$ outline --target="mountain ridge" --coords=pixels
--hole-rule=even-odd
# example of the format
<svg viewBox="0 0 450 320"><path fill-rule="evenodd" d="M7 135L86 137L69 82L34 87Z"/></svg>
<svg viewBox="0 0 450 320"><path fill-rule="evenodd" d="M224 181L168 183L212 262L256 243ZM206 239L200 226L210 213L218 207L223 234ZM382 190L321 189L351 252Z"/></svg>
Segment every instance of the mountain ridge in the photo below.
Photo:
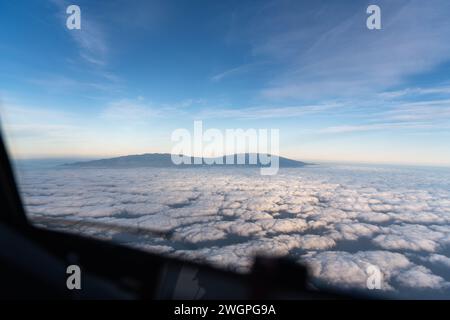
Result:
<svg viewBox="0 0 450 320"><path fill-rule="evenodd" d="M259 154L255 153L236 154L232 154L234 162L231 164L226 164L226 156L209 158L202 158L187 156L191 160L191 164L183 164L177 165L173 163L171 157L172 155L168 153L143 153L145 154L128 155L116 157L93 160L72 162L63 164L64 167L93 167L98 168L103 167L107 168L140 167L188 167L211 166L225 166L229 167L236 166L261 167L267 167L271 164L263 164L260 160ZM309 164L304 162L290 159L279 156L279 167L302 167ZM237 164L237 159L238 155L245 157L245 164ZM206 164L205 159L218 162L222 157L222 163ZM251 164L249 160L250 156L256 156L257 162Z"/></svg>

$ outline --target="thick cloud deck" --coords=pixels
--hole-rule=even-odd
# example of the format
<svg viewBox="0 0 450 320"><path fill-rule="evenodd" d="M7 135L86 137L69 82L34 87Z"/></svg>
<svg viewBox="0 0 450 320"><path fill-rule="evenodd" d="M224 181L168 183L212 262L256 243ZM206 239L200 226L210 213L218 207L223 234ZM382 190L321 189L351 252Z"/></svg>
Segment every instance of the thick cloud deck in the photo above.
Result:
<svg viewBox="0 0 450 320"><path fill-rule="evenodd" d="M310 266L311 274L319 281L348 288L366 288L367 265L377 265L383 274L382 289L391 294L433 297L449 294L450 268L450 171L446 169L414 169L360 166L313 166L302 168L282 169L277 176L260 176L258 169L244 168L160 169L144 168L122 169L76 169L26 170L19 174L21 188L29 215L38 223L42 224L42 217L58 218L68 222L83 219L87 224L53 224L49 226L109 239L149 250L210 263L217 266L245 272L250 268L253 255L260 254L280 256L287 255Z"/></svg>

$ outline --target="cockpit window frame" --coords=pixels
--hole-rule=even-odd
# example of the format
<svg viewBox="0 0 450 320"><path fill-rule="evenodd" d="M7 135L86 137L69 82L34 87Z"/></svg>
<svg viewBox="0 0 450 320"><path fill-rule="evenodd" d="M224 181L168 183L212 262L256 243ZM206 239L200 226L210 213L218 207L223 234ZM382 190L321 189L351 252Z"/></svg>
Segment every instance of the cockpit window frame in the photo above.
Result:
<svg viewBox="0 0 450 320"><path fill-rule="evenodd" d="M8 152L5 145L2 132L0 132L0 190L1 188L0 197L1 208L0 211L0 222L2 222L17 228L28 228L32 226L28 220L18 188Z"/></svg>

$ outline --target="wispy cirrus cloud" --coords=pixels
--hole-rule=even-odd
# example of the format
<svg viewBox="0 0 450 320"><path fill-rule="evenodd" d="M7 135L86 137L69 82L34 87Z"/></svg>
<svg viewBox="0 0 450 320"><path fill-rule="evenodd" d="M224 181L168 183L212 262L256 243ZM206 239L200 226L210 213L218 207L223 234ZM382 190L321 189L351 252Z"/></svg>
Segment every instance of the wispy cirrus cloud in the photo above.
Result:
<svg viewBox="0 0 450 320"><path fill-rule="evenodd" d="M444 99L442 100L431 100L402 103L384 112L384 116L386 119L400 121L431 121L433 120L441 122L444 121L450 121L450 99Z"/></svg>
<svg viewBox="0 0 450 320"><path fill-rule="evenodd" d="M261 9L253 17L241 16L241 24L247 26L246 31L240 30L236 37L247 37L255 57L278 62L281 66L279 70L260 91L263 97L273 99L319 98L341 96L360 96L388 89L402 83L407 77L427 72L450 59L450 44L447 37L450 32L450 22L447 14L450 10L450 2L443 0L433 1L433 6L429 6L418 0L393 2L380 0L375 2L382 8L382 30L370 31L365 26L367 2L348 3L344 6L339 2L331 2L318 1L312 6L304 2L287 1L280 3L273 3Z"/></svg>
<svg viewBox="0 0 450 320"><path fill-rule="evenodd" d="M189 109L194 106L203 106L206 102L202 99L193 99L191 98L169 103L155 103L141 96L134 98L124 98L112 101L102 110L101 115L102 119L114 120L118 120L122 122L129 122L133 123L138 122L147 122L152 119L171 118L190 115L192 116L196 113Z"/></svg>
<svg viewBox="0 0 450 320"><path fill-rule="evenodd" d="M120 90L120 85L116 81L112 80L106 82L99 79L91 79L85 80L60 74L43 74L38 78L30 78L26 80L32 84L40 87L51 93L69 91L73 92L74 90L76 91L91 92L89 91L98 92L98 91L105 92L116 92Z"/></svg>
<svg viewBox="0 0 450 320"><path fill-rule="evenodd" d="M211 81L216 82L218 82L226 78L234 76L240 75L249 71L255 65L253 64L247 64L239 66L238 66L221 72L216 74L211 77Z"/></svg>
<svg viewBox="0 0 450 320"><path fill-rule="evenodd" d="M152 118L161 116L161 111L150 105L141 99L138 98L134 100L126 99L122 99L118 101L111 102L101 113L101 117L108 120L114 120L124 122L147 121Z"/></svg>
<svg viewBox="0 0 450 320"><path fill-rule="evenodd" d="M79 50L79 56L86 62L90 64L102 67L107 64L107 58L110 50L106 40L106 34L102 27L98 22L98 20L93 19L84 9L81 12L82 21L80 30L67 30L68 32L75 42ZM71 3L65 0L50 0L58 9L58 18L65 23L67 17L66 10Z"/></svg>
<svg viewBox="0 0 450 320"><path fill-rule="evenodd" d="M317 133L326 134L334 134L369 131L402 130L414 130L418 132L425 130L450 130L450 99L438 99L436 100L427 100L410 102L398 101L383 107L382 109L372 108L365 108L365 113L355 122L322 128L313 131ZM430 92L435 91L430 88Z"/></svg>
<svg viewBox="0 0 450 320"><path fill-rule="evenodd" d="M332 134L347 133L369 131L391 130L402 129L415 129L413 130L422 129L429 129L434 127L430 124L420 123L421 122L413 123L408 123L398 122L396 123L378 123L358 125L347 125L333 126L322 129L317 130L316 133Z"/></svg>
<svg viewBox="0 0 450 320"><path fill-rule="evenodd" d="M450 86L438 86L436 87L431 87L423 88L419 87L402 89L403 90L387 91L383 92L378 95L382 98L391 99L402 98L410 96L435 95L445 94L444 95L450 94Z"/></svg>
<svg viewBox="0 0 450 320"><path fill-rule="evenodd" d="M323 103L325 104L309 105L285 106L284 107L270 106L263 106L240 108L209 108L201 110L196 116L200 118L224 118L247 119L266 119L299 117L312 114L322 113L343 106L339 103Z"/></svg>

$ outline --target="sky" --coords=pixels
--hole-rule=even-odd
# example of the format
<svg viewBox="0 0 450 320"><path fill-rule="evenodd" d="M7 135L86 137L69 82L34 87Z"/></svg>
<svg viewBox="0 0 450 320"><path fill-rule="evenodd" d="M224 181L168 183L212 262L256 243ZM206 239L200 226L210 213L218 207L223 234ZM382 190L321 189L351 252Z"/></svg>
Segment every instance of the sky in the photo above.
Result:
<svg viewBox="0 0 450 320"><path fill-rule="evenodd" d="M1 127L13 158L89 157L93 158L152 152L171 152L171 133L178 128L193 129L194 120L202 120L204 128L233 129L239 128L280 129L280 155L300 160L393 163L397 164L450 165L450 2L446 0L346 1L112 1L2 1L0 3L0 105ZM369 30L366 26L367 8L371 3L381 7L382 30ZM76 3L81 9L81 30L66 29L66 7Z"/></svg>

